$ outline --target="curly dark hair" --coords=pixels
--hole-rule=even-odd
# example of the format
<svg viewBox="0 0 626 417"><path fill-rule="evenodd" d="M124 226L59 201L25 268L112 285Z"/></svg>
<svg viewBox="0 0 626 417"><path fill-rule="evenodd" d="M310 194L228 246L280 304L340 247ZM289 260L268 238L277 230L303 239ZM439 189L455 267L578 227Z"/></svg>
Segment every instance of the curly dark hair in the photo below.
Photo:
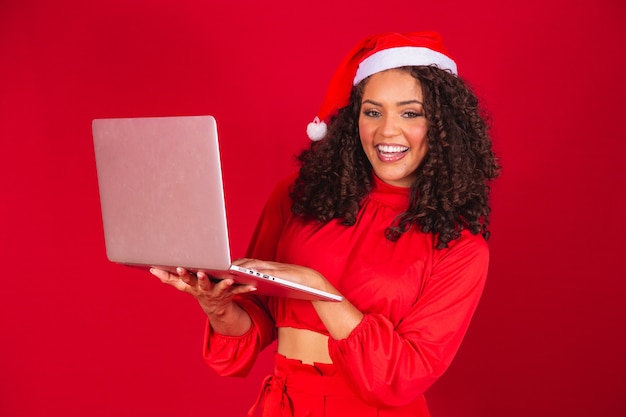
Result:
<svg viewBox="0 0 626 417"><path fill-rule="evenodd" d="M489 238L489 182L499 175L500 165L492 150L489 128L489 119L482 109L476 96L467 82L449 72L430 66L397 68L410 74L422 85L425 116L428 122L428 151L417 170L419 175L410 188L410 206L387 228L386 237L395 242L415 224L424 232L437 235L436 249L446 248L451 240L460 238L460 230L466 228L473 234L481 233L485 240ZM331 120L326 140L313 143L297 157L300 164L299 175L291 191L292 210L297 215L323 222L338 219L345 225L354 225L362 201L372 188L373 169L362 148L358 132L358 123L363 92L368 78L353 88L349 103Z"/></svg>

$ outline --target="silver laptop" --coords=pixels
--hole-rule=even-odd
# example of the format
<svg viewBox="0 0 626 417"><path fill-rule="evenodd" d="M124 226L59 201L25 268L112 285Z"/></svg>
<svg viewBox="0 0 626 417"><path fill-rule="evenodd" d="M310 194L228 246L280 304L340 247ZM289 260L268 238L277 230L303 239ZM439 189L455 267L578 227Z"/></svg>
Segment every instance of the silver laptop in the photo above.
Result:
<svg viewBox="0 0 626 417"><path fill-rule="evenodd" d="M92 127L107 258L116 263L143 268L156 267L171 271L180 266L192 272L204 271L209 275L220 276L227 270L237 283L255 285L260 294L284 297L341 301L342 297L276 277L265 275L256 271L231 265L231 260L216 121L212 116L93 119Z"/></svg>

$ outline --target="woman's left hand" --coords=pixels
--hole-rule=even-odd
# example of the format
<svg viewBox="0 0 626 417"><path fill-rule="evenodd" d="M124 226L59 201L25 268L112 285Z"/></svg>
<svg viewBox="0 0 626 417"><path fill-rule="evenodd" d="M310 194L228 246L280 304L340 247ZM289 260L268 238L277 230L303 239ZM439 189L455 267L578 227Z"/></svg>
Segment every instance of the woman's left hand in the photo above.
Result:
<svg viewBox="0 0 626 417"><path fill-rule="evenodd" d="M266 274L271 275L304 285L335 294L341 295L339 291L321 274L317 271L307 267L297 265L243 258L233 262L233 264L260 272ZM362 313L344 297L343 301L339 302L332 302L317 300L311 302L321 320L324 324L332 337L336 339L343 339L349 336L352 331L361 321L363 317Z"/></svg>
<svg viewBox="0 0 626 417"><path fill-rule="evenodd" d="M315 270L307 267L296 265L277 262L264 261L253 259L244 258L233 261L233 264L241 267L251 269L266 274L278 277L292 282L322 290L339 295L339 292L326 280L324 276Z"/></svg>

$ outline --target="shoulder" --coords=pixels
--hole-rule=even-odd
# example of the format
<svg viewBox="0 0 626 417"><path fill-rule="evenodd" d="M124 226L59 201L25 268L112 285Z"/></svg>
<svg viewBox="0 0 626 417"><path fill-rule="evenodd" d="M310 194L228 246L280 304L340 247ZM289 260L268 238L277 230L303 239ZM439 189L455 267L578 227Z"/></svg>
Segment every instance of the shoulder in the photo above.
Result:
<svg viewBox="0 0 626 417"><path fill-rule="evenodd" d="M435 264L446 265L457 268L470 268L476 270L486 270L489 262L489 248L483 236L479 234L477 235L473 234L468 230L461 231L461 237L450 242L449 247L444 249L435 251Z"/></svg>
<svg viewBox="0 0 626 417"><path fill-rule="evenodd" d="M464 251L474 251L480 253L488 254L489 250L487 243L483 236L480 234L473 234L467 229L461 230L461 236L457 239L453 240L449 243L449 247L443 250L443 254L451 252Z"/></svg>

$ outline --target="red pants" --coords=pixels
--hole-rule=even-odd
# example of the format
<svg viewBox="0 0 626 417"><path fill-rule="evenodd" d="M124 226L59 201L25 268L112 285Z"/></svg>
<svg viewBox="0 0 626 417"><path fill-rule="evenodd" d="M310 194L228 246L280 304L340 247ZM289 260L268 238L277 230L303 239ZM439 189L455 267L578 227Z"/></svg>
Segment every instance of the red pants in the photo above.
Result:
<svg viewBox="0 0 626 417"><path fill-rule="evenodd" d="M263 382L262 390L255 404L248 413L248 417L254 417L256 409L260 408L262 417L339 417L356 416L361 417L392 416L403 417L416 416L425 417L429 416L423 396L416 402L407 407L382 410L367 404L357 397L346 383L344 378L337 374L333 364L321 364L309 365L303 364L299 361L286 358L279 354L275 354L275 375L268 376Z"/></svg>

